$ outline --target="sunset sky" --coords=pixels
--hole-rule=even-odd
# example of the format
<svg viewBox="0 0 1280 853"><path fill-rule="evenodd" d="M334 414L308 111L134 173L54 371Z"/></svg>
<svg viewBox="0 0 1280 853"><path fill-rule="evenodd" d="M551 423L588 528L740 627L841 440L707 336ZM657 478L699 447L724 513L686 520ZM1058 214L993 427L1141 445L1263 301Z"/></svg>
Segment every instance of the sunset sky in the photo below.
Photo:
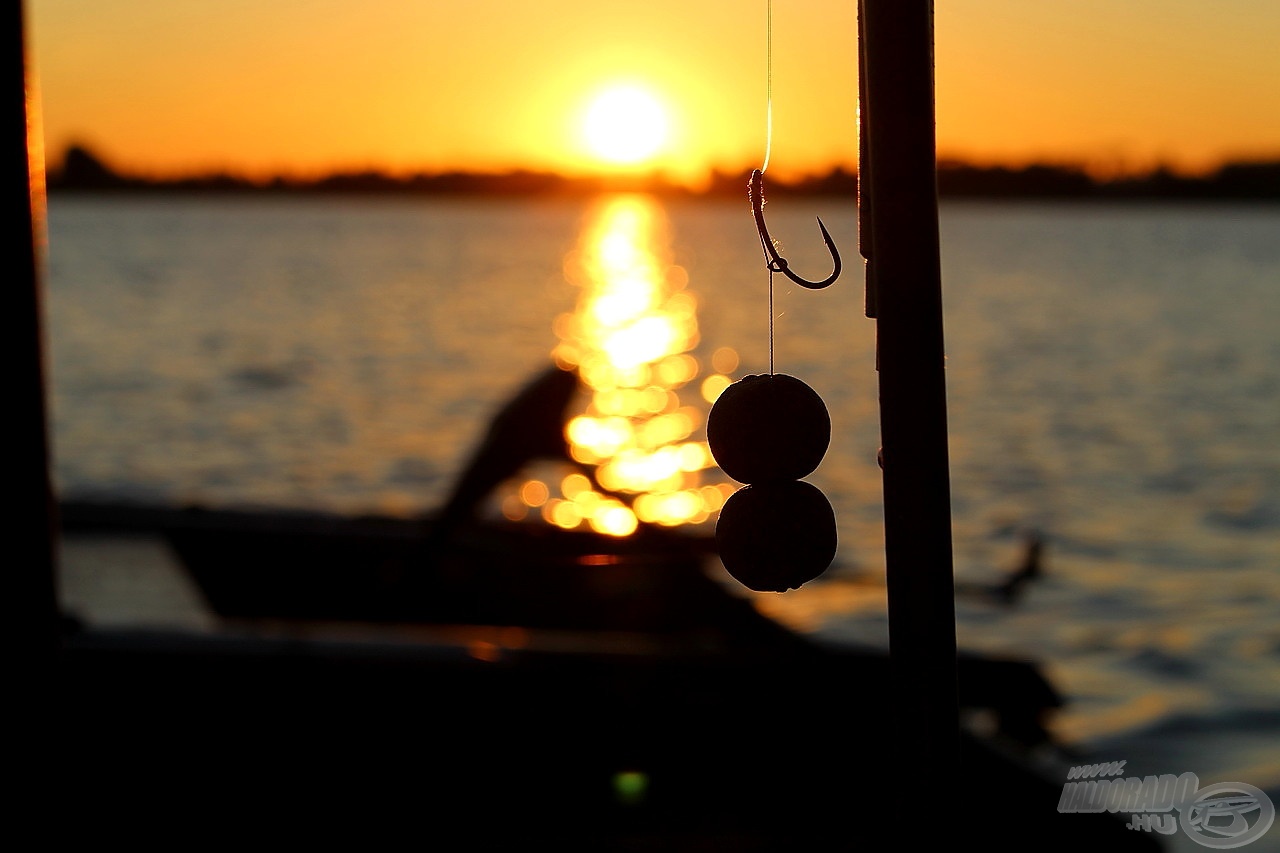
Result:
<svg viewBox="0 0 1280 853"><path fill-rule="evenodd" d="M88 145L120 169L166 175L226 170L245 175L311 175L336 169L375 168L391 171L544 169L576 174L603 169L654 168L695 183L712 168L734 170L761 165L766 137L766 0L645 0L641 2L476 0L28 0L29 31L50 161L74 140ZM1162 162L1184 171L1203 170L1225 159L1280 158L1280 1L1263 0L938 0L936 14L938 143L940 154L984 162L1070 161L1101 171L1138 171ZM856 164L856 2L852 0L774 0L772 14L773 174L788 177Z"/></svg>

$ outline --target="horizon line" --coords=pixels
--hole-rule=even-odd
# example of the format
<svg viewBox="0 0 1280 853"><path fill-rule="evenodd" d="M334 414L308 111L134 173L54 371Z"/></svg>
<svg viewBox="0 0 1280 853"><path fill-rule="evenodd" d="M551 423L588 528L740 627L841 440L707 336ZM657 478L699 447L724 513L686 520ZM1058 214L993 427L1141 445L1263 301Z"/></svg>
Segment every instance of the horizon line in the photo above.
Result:
<svg viewBox="0 0 1280 853"><path fill-rule="evenodd" d="M279 175L256 179L221 170L174 177L151 177L118 171L84 145L70 145L57 168L45 170L47 190L281 192L512 195L576 195L605 192L646 192L658 195L715 196L743 194L751 168L729 171L713 168L699 188L658 170L578 175L521 167L487 171L460 169L399 173L372 168L339 170L308 178ZM1269 159L1227 160L1209 172L1192 176L1177 173L1167 166L1157 166L1145 172L1108 177L1097 176L1078 163L1031 162L1020 165L982 164L957 158L937 159L938 195L992 198L1045 197L1063 198L1160 197L1280 199L1280 157ZM771 179L770 190L778 194L857 194L858 170L837 164L824 173L789 179Z"/></svg>

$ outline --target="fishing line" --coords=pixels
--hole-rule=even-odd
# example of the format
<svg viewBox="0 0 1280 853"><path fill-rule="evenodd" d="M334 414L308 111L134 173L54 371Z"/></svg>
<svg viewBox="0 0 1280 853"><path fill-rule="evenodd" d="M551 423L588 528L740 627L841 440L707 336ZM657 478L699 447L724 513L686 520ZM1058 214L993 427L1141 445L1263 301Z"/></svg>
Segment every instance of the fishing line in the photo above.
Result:
<svg viewBox="0 0 1280 853"><path fill-rule="evenodd" d="M766 140L765 153L761 170L762 174L767 171L771 155L773 122L772 121L772 0L766 0ZM775 333L774 328L774 272L771 264L769 270L768 302L769 318L769 375L774 374Z"/></svg>
<svg viewBox="0 0 1280 853"><path fill-rule="evenodd" d="M772 6L771 0L767 0L766 27L766 139L765 154L760 172L766 172L770 161L772 137L772 18L771 10Z"/></svg>
<svg viewBox="0 0 1280 853"><path fill-rule="evenodd" d="M774 314L773 271L769 269L769 297L768 301L769 313L769 375L774 374Z"/></svg>

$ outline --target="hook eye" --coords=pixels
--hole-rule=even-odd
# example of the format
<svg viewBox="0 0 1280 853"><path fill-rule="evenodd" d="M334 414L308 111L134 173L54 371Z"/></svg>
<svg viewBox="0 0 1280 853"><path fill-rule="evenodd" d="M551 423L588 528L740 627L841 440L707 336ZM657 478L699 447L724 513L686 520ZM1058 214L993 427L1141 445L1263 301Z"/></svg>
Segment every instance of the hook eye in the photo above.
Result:
<svg viewBox="0 0 1280 853"><path fill-rule="evenodd" d="M809 289L822 289L834 283L842 269L840 257L832 237L819 216L817 219L822 236L832 258L834 267L832 272L826 279L819 281L809 281L791 271L786 260L782 257L768 231L763 214L764 199L761 170L752 170L749 182L749 197L754 217L763 248L767 256L767 267L772 272L780 272L796 284Z"/></svg>

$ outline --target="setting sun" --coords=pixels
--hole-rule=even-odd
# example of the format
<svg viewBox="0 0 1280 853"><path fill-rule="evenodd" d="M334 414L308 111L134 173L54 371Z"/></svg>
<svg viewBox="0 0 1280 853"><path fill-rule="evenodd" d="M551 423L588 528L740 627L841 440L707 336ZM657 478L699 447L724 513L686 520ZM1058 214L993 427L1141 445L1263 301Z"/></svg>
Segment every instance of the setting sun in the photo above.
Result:
<svg viewBox="0 0 1280 853"><path fill-rule="evenodd" d="M616 164L635 164L655 156L667 142L669 127L668 111L651 91L634 85L616 84L597 93L586 109L582 126L583 138L590 153L605 161Z"/></svg>

